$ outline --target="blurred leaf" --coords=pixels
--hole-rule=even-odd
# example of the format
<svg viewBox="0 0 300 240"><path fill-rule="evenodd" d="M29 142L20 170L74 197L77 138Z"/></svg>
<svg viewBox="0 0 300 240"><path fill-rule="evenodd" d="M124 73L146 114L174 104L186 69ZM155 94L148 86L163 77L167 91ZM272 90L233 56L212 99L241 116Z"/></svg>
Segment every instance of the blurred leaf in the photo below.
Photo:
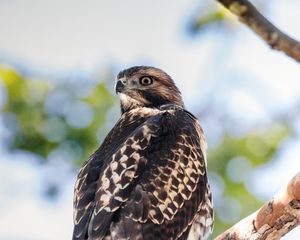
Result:
<svg viewBox="0 0 300 240"><path fill-rule="evenodd" d="M97 136L98 129L104 125L106 113L114 104L114 98L107 89L104 81L97 84L92 92L88 96L81 98L75 96L69 87L65 85L44 80L24 79L16 70L4 65L0 65L0 78L2 79L7 92L8 99L3 110L4 122L11 133L9 141L11 151L19 149L32 152L40 155L47 160L48 155L54 150L59 147L59 144L66 141L78 143L83 153L72 161L77 164L80 164L98 147ZM85 103L92 108L93 113L90 123L85 128L77 128L70 124L71 119L77 120L81 117L79 113L69 116L70 110L76 111L74 103L81 103ZM54 108L58 111L45 111L46 97L59 90L61 95L70 97L58 99L51 108ZM16 124L12 124L13 118ZM61 111L61 115L56 113Z"/></svg>
<svg viewBox="0 0 300 240"><path fill-rule="evenodd" d="M203 16L201 16L194 20L191 24L190 29L191 33L196 33L203 29L204 27L208 27L212 24L218 23L224 20L224 19L226 15L226 11L224 8L220 8L220 9Z"/></svg>
<svg viewBox="0 0 300 240"><path fill-rule="evenodd" d="M219 204L219 210L223 211L227 207L221 204L225 198L234 198L237 202L237 209L234 211L240 211L240 215L238 219L242 219L261 206L262 203L253 195L247 190L244 182L238 183L232 180L232 177L228 174L238 174L234 173L228 172L228 165L233 159L242 158L250 162L250 166L254 168L271 160L277 152L280 147L281 142L290 135L290 127L283 123L281 124L277 124L271 125L263 131L253 131L242 137L233 137L229 135L225 135L222 142L214 149L210 149L208 153L208 169L212 172L220 176L224 184L224 188L222 198L216 200L215 223L215 229L212 236L213 238L225 230L232 225L236 221L230 221L230 219L226 222L220 219L218 208ZM237 171L241 171L244 169L234 169Z"/></svg>

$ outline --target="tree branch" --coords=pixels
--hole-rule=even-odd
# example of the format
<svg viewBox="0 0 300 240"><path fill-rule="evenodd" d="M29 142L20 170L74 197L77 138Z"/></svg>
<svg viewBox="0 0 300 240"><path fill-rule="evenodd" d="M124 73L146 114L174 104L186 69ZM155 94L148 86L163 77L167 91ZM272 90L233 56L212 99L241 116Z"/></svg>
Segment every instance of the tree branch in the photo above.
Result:
<svg viewBox="0 0 300 240"><path fill-rule="evenodd" d="M239 18L239 20L247 25L265 41L272 48L277 50L282 51L289 56L299 62L300 62L300 42L297 41L284 33L276 27L261 14L249 1L245 0L216 0L223 5Z"/></svg>
<svg viewBox="0 0 300 240"><path fill-rule="evenodd" d="M259 210L246 218L242 220L225 232L218 236L215 240L240 240L244 239L261 240L271 240L280 239L284 235L300 224L300 172L292 178L288 184L268 202L263 205Z"/></svg>

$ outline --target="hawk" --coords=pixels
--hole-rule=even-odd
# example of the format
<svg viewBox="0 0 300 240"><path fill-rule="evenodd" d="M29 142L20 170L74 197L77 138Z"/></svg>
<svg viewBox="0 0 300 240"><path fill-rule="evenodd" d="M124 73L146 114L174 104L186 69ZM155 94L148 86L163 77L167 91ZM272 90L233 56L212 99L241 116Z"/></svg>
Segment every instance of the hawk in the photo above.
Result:
<svg viewBox="0 0 300 240"><path fill-rule="evenodd" d="M154 67L138 66L121 71L117 76L116 93L119 95L122 115L114 127L109 133L102 144L85 163L79 172L74 191L74 221L73 240L81 239L102 240L128 239L132 240L205 239L211 231L213 220L213 212L210 187L208 183L206 165L206 144L204 134L197 119L185 109L180 92L171 77L163 71Z"/></svg>

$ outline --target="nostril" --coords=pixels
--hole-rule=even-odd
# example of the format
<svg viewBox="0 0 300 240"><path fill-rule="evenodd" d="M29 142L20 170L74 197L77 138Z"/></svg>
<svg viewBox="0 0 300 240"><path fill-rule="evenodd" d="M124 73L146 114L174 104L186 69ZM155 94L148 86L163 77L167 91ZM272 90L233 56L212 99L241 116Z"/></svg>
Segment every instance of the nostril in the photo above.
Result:
<svg viewBox="0 0 300 240"><path fill-rule="evenodd" d="M123 82L121 83L126 84L127 81L125 77L118 79L118 81Z"/></svg>

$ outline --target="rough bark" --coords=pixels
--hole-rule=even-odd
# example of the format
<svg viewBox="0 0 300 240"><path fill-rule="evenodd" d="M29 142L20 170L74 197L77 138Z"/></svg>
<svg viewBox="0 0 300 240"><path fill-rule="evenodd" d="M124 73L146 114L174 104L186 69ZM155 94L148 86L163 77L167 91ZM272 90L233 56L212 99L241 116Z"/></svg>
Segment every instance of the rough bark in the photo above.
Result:
<svg viewBox="0 0 300 240"><path fill-rule="evenodd" d="M283 52L292 58L299 62L300 62L300 43L286 34L276 27L261 14L251 3L246 0L216 0L223 5L239 18L240 21L247 25L265 41L272 48Z"/></svg>
<svg viewBox="0 0 300 240"><path fill-rule="evenodd" d="M275 240L279 239L300 224L300 172L295 176L293 177L287 185L268 202L263 205L259 210L241 221L217 237L215 240L240 240L244 239L251 240Z"/></svg>

